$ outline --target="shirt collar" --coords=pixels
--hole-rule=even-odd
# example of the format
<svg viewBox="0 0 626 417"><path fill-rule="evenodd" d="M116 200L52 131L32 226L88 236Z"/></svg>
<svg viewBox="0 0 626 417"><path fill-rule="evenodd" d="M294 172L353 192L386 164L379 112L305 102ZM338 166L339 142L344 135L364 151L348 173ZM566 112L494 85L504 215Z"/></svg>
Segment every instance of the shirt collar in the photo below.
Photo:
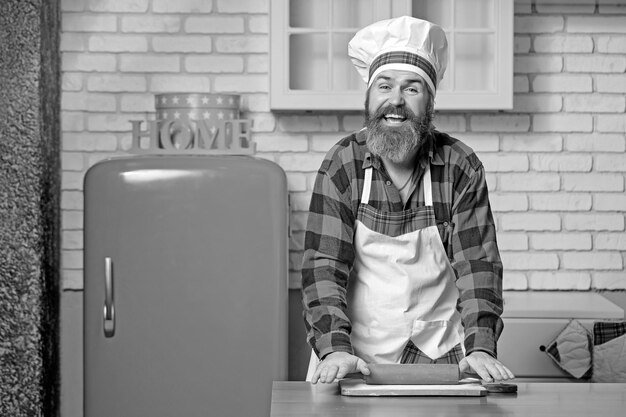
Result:
<svg viewBox="0 0 626 417"><path fill-rule="evenodd" d="M429 142L429 157L431 165L439 165L444 166L444 160L441 154L442 148L435 147L436 137L439 132L433 131L430 137Z"/></svg>

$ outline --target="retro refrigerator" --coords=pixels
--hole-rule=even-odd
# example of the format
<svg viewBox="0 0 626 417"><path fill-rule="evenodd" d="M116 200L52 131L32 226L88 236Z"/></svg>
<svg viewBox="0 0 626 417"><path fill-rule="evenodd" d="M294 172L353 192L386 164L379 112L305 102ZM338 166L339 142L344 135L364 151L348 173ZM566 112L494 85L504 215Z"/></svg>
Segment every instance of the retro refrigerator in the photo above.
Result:
<svg viewBox="0 0 626 417"><path fill-rule="evenodd" d="M90 168L85 176L84 205L84 413L84 417L257 416L269 415L272 380L287 380L288 195L285 174L275 163L250 156L181 155L145 156L104 160Z"/></svg>

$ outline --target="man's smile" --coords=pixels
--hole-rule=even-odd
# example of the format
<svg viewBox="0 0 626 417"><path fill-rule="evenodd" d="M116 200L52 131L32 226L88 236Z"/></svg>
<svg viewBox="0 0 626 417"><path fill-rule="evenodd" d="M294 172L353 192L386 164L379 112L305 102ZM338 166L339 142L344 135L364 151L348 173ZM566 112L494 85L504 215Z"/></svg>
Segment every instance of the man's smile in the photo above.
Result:
<svg viewBox="0 0 626 417"><path fill-rule="evenodd" d="M388 124L393 125L397 125L402 124L405 120L406 122L407 118L403 116L396 114L387 114L383 116L383 118L387 123Z"/></svg>
<svg viewBox="0 0 626 417"><path fill-rule="evenodd" d="M376 111L375 117L380 123L386 126L393 127L400 127L403 123L411 120L414 115L410 110L403 106L384 106Z"/></svg>

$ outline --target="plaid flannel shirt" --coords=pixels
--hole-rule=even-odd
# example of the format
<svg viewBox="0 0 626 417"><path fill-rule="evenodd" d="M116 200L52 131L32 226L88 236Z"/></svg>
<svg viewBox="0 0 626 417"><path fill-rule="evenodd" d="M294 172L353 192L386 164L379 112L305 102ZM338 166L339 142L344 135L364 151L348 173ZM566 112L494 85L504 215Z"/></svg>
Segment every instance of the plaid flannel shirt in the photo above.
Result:
<svg viewBox="0 0 626 417"><path fill-rule="evenodd" d="M398 190L393 184L380 159L371 155L366 147L366 131L362 130L341 140L328 153L317 174L310 205L302 269L302 293L307 339L320 359L334 351L354 352L350 341L351 323L347 316L346 294L355 256L353 241L357 212L363 187L364 169L370 166L374 167L369 204L380 211L396 212L425 204L421 182L426 161L430 161L431 166L433 206L438 229L456 277L456 283L460 293L457 308L460 312L465 334L464 344L467 354L479 349L497 357L496 342L502 330L502 266L496 240L496 231L490 207L484 169L480 161L471 149L458 140L437 131L430 137L420 160L418 181L407 203L403 204Z"/></svg>

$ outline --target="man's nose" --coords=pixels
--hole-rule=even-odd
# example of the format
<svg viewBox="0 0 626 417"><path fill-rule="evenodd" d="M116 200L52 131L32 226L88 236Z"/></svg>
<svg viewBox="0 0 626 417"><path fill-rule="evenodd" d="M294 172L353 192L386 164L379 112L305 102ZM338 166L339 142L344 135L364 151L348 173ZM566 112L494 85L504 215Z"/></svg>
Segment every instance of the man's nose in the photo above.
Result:
<svg viewBox="0 0 626 417"><path fill-rule="evenodd" d="M400 106L404 104L404 99L401 88L396 88L392 90L391 95L389 100L390 104L394 105L395 106Z"/></svg>

